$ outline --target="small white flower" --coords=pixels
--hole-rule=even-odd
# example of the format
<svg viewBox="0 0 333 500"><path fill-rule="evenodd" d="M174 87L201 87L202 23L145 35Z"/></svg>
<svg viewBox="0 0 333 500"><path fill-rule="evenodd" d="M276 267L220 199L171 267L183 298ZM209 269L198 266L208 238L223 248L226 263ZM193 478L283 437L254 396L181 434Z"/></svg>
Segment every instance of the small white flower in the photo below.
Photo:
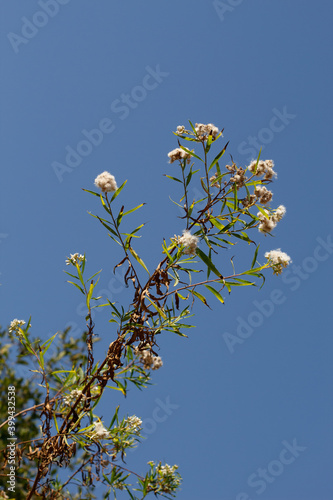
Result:
<svg viewBox="0 0 333 500"><path fill-rule="evenodd" d="M261 204L265 204L272 200L273 193L266 188L265 186L261 186L257 185L255 188L255 193L258 198L259 198L259 201Z"/></svg>
<svg viewBox="0 0 333 500"><path fill-rule="evenodd" d="M270 252L266 252L265 254L265 258L267 258L269 263L273 269L273 273L278 275L282 273L283 268L287 267L291 262L292 262L290 257L284 252L282 252L280 248L276 250L271 250Z"/></svg>
<svg viewBox="0 0 333 500"><path fill-rule="evenodd" d="M143 365L144 369L148 370L152 367L152 370L156 370L162 367L163 363L162 359L158 356L154 356L150 350L148 349L144 349L140 351L136 346L134 349L135 354L139 356L140 360Z"/></svg>
<svg viewBox="0 0 333 500"><path fill-rule="evenodd" d="M280 221L286 213L286 208L282 205L280 205L276 210L274 216L273 214L273 218L277 221Z"/></svg>
<svg viewBox="0 0 333 500"><path fill-rule="evenodd" d="M96 177L95 182L94 182L97 187L101 189L102 192L113 192L117 190L118 189L115 178L113 175L106 171L103 172Z"/></svg>
<svg viewBox="0 0 333 500"><path fill-rule="evenodd" d="M274 167L274 163L272 160L268 160L264 161L263 160L259 160L255 175L258 176L265 174L264 180L269 180L273 178L274 176L277 177L276 171L275 173L273 169ZM252 160L252 161L248 167L247 167L249 171L254 172L255 169L257 164L257 160Z"/></svg>
<svg viewBox="0 0 333 500"><path fill-rule="evenodd" d="M70 254L70 257L66 259L66 265L74 265L74 267L77 263L79 264L84 261L85 258L84 255L77 253L73 254Z"/></svg>
<svg viewBox="0 0 333 500"><path fill-rule="evenodd" d="M127 431L133 433L137 433L141 430L142 420L136 416L134 415L130 417L128 417L125 421L124 419L124 424Z"/></svg>
<svg viewBox="0 0 333 500"><path fill-rule="evenodd" d="M190 153L187 152L180 148L176 148L168 153L169 160L170 164L177 160L181 160L186 159L188 163L190 161L191 157Z"/></svg>
<svg viewBox="0 0 333 500"><path fill-rule="evenodd" d="M13 319L15 320L11 321L9 328L9 332L11 333L16 332L19 328L21 326L27 323L23 320Z"/></svg>
<svg viewBox="0 0 333 500"><path fill-rule="evenodd" d="M71 406L73 402L75 402L79 397L79 396L83 395L82 396L81 400L79 401L82 402L86 399L86 395L84 394L82 395L82 389L73 389L70 394L64 397L64 404L67 406Z"/></svg>
<svg viewBox="0 0 333 500"><path fill-rule="evenodd" d="M186 131L185 126L177 126L177 130L176 133L178 134L182 134L186 133Z"/></svg>
<svg viewBox="0 0 333 500"><path fill-rule="evenodd" d="M155 370L156 370L162 367L163 366L163 362L160 356L154 356L152 369Z"/></svg>
<svg viewBox="0 0 333 500"><path fill-rule="evenodd" d="M109 432L104 426L101 421L97 421L95 422L94 423L94 431L92 437L96 439L105 439L110 438L110 434Z"/></svg>
<svg viewBox="0 0 333 500"><path fill-rule="evenodd" d="M199 139L207 140L208 135L212 135L214 139L218 136L219 132L219 129L211 123L207 124L197 123L195 125L195 130L198 135Z"/></svg>
<svg viewBox="0 0 333 500"><path fill-rule="evenodd" d="M178 237L178 243L182 245L184 245L185 249L184 248L184 253L188 255L194 255L196 251L196 249L198 245L199 239L197 236L193 235L187 230L183 230L183 235L182 237Z"/></svg>

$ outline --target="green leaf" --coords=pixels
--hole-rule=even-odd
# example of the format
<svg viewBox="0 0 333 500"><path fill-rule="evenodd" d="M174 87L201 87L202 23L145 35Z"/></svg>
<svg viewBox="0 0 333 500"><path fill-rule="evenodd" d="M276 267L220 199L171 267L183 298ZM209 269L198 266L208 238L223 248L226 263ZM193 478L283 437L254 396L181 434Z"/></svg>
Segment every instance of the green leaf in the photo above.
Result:
<svg viewBox="0 0 333 500"><path fill-rule="evenodd" d="M234 209L236 212L238 205L237 189L237 187L236 182L234 185Z"/></svg>
<svg viewBox="0 0 333 500"><path fill-rule="evenodd" d="M58 332L49 339L41 345L42 351L44 355L46 355L45 354L51 345L58 334Z"/></svg>
<svg viewBox="0 0 333 500"><path fill-rule="evenodd" d="M207 302L206 298L198 292L194 291L196 290L191 290L191 293L198 298L208 307L210 308L210 307Z"/></svg>
<svg viewBox="0 0 333 500"><path fill-rule="evenodd" d="M94 289L97 283L95 284L94 285L93 280L90 285L86 300L87 308L90 309L90 302L92 295Z"/></svg>
<svg viewBox="0 0 333 500"><path fill-rule="evenodd" d="M196 250L197 255L201 258L201 259L208 267L210 270L220 278L224 278L223 277L209 258L203 251L198 248Z"/></svg>
<svg viewBox="0 0 333 500"><path fill-rule="evenodd" d="M81 189L84 191L94 195L98 197L100 197L100 194L86 189Z"/></svg>
<svg viewBox="0 0 333 500"><path fill-rule="evenodd" d="M147 272L149 274L150 274L146 266L143 261L135 251L132 247L129 247L129 250L130 252L133 256L139 263Z"/></svg>
<svg viewBox="0 0 333 500"><path fill-rule="evenodd" d="M260 245L261 244L259 244L256 249L255 251L253 260L251 265L251 269L253 269L256 262L259 249Z"/></svg>
<svg viewBox="0 0 333 500"><path fill-rule="evenodd" d="M189 123L192 129L193 133L197 136L197 132L196 132L195 128L190 120L189 119Z"/></svg>
<svg viewBox="0 0 333 500"><path fill-rule="evenodd" d="M262 214L268 219L269 219L269 214L267 213L266 212L260 205L255 205Z"/></svg>
<svg viewBox="0 0 333 500"><path fill-rule="evenodd" d="M165 174L164 175L164 176L175 181L182 183L183 182L179 179L169 175Z"/></svg>
<svg viewBox="0 0 333 500"><path fill-rule="evenodd" d="M228 141L222 150L215 158L211 164L208 170L209 172L213 167L219 160L223 155L224 154L229 143L229 141Z"/></svg>
<svg viewBox="0 0 333 500"><path fill-rule="evenodd" d="M73 282L69 281L68 282L68 283L72 284L80 290L82 294L83 293L85 296L85 291L77 284Z"/></svg>
<svg viewBox="0 0 333 500"><path fill-rule="evenodd" d="M208 190L203 180L203 178L200 178L201 184L204 190L207 194L209 194Z"/></svg>
<svg viewBox="0 0 333 500"><path fill-rule="evenodd" d="M123 215L124 206L122 206L117 217L116 222L117 228L120 225Z"/></svg>
<svg viewBox="0 0 333 500"><path fill-rule="evenodd" d="M262 148L260 148L260 149L257 160L255 168L253 172L253 175L255 175L257 170L258 165L261 154Z"/></svg>
<svg viewBox="0 0 333 500"><path fill-rule="evenodd" d="M145 205L145 203L142 203L132 209L123 213L123 216L127 215L135 211Z"/></svg>
<svg viewBox="0 0 333 500"><path fill-rule="evenodd" d="M211 145L213 141L213 136L211 135L209 135L207 140L205 149L206 155L209 152Z"/></svg>
<svg viewBox="0 0 333 500"><path fill-rule="evenodd" d="M215 290L212 286L206 285L204 286L212 293L213 293L214 296L223 304L224 304L224 300L223 298L217 290Z"/></svg>
<svg viewBox="0 0 333 500"><path fill-rule="evenodd" d="M159 307L158 308L157 304L146 295L145 298L149 299L148 300L160 315L163 319L167 320L167 317L163 310Z"/></svg>
<svg viewBox="0 0 333 500"><path fill-rule="evenodd" d="M125 180L123 184L116 190L112 197L110 201L110 203L118 196L126 184L127 182L127 180Z"/></svg>
<svg viewBox="0 0 333 500"><path fill-rule="evenodd" d="M190 154L191 156L196 158L203 162L205 161L203 160L192 151L185 147L181 145L180 144L180 148L184 150L186 152Z"/></svg>
<svg viewBox="0 0 333 500"><path fill-rule="evenodd" d="M210 217L210 219L209 219L212 224L218 229L220 230L218 231L223 231L224 229L224 225L223 225L217 220L218 219L214 217Z"/></svg>

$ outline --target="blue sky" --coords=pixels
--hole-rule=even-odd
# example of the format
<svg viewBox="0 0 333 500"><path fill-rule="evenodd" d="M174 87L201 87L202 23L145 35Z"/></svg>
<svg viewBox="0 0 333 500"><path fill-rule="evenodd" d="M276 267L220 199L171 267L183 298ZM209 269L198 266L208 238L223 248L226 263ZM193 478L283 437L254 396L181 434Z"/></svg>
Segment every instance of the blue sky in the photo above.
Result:
<svg viewBox="0 0 333 500"><path fill-rule="evenodd" d="M225 140L230 140L229 150L237 164L245 167L263 145L262 159L273 158L279 176L274 185L273 205L285 204L288 214L274 232L275 240L258 234L262 252L280 247L294 259L288 273L276 278L269 271L264 289L235 289L222 306L212 301L213 312L197 305L193 328L187 340L168 334L159 339L164 368L154 374L154 385L142 393L133 389L122 407L125 415L135 413L144 420L147 439L129 458L127 464L140 472L148 460L164 459L168 464L178 463L185 482L177 498L184 500L282 500L327 500L333 497L332 470L332 363L332 229L328 221L332 209L330 151L332 128L332 3L328 1L293 0L204 2L200 0L127 2L60 0L56 2L18 0L1 4L1 223L0 227L2 324L32 315L33 334L45 338L71 324L75 335L85 327L81 297L65 282L65 257L74 252L87 253L88 273L103 269L97 292L126 305L129 295L112 269L121 254L87 211L102 213L95 199L80 188L93 189L94 178L105 169L115 174L118 184L129 179L122 198L128 209L142 202L148 203L132 222L148 222L136 249L151 266L159 260L161 240L180 233L183 226L169 197L178 198L176 187L162 174L174 174L176 167L167 163L167 153L178 145L172 131L189 120L225 127ZM97 350L101 357L113 334L106 313L97 313L96 330L102 338ZM253 251L239 247L235 253L239 267L251 260ZM101 410L105 421L111 416L118 399L112 394ZM228 333L237 337L239 342L230 346ZM221 267L232 255L221 254ZM163 411L167 418L157 421Z"/></svg>

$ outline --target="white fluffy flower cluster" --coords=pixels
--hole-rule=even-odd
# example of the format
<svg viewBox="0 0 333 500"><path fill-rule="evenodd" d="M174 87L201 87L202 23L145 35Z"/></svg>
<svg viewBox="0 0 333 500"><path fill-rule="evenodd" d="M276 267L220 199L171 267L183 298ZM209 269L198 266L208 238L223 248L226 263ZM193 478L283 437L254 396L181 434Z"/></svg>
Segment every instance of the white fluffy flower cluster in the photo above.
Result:
<svg viewBox="0 0 333 500"><path fill-rule="evenodd" d="M286 208L282 205L280 205L274 212L273 214L269 215L269 214L268 210L264 210L267 215L267 217L260 212L257 213L258 218L260 219L260 223L258 228L260 232L266 233L270 232L275 228L277 224L282 218L285 214L286 212Z"/></svg>
<svg viewBox="0 0 333 500"><path fill-rule="evenodd" d="M140 351L136 346L135 349L135 354L139 356L144 368L144 369L149 370L148 369L152 368L152 370L156 370L162 367L163 366L163 362L160 356L154 356L149 349L145 349Z"/></svg>
<svg viewBox="0 0 333 500"><path fill-rule="evenodd" d="M75 401L82 395L82 398L80 401L81 402L85 400L86 399L86 395L82 394L82 391L83 390L77 389L73 389L70 394L64 397L64 404L67 406L71 406L74 401Z"/></svg>
<svg viewBox="0 0 333 500"><path fill-rule="evenodd" d="M193 255L196 253L196 249L198 245L199 239L197 236L191 234L189 230L183 230L183 234L180 238L179 236L175 238L178 244L184 245L185 249L184 248L184 253L187 255Z"/></svg>
<svg viewBox="0 0 333 500"><path fill-rule="evenodd" d="M104 172L100 174L96 177L95 182L94 182L97 187L101 189L102 192L113 192L117 190L118 189L116 181L114 176L105 170Z"/></svg>
<svg viewBox="0 0 333 500"><path fill-rule="evenodd" d="M141 431L142 420L138 417L134 415L124 420L124 430L132 434L134 433L137 434Z"/></svg>
<svg viewBox="0 0 333 500"><path fill-rule="evenodd" d="M3 490L1 490L0 493L0 500L5 500L9 499L9 498L5 491Z"/></svg>
<svg viewBox="0 0 333 500"><path fill-rule="evenodd" d="M181 135L183 134L190 133L184 128L186 127L182 125L181 127L180 125L178 126L177 127L176 133Z"/></svg>
<svg viewBox="0 0 333 500"><path fill-rule="evenodd" d="M238 190L242 187L243 187L247 179L247 178L245 175L245 171L244 169L240 167L238 169L236 166L236 173L230 178L230 182L232 182L236 184L237 190Z"/></svg>
<svg viewBox="0 0 333 500"><path fill-rule="evenodd" d="M70 254L70 257L66 259L66 265L74 265L79 264L85 260L85 259L84 255L77 253L73 254Z"/></svg>
<svg viewBox="0 0 333 500"><path fill-rule="evenodd" d="M92 437L98 440L102 439L106 439L110 438L110 433L104 426L101 421L98 421L94 422L94 431L92 435Z"/></svg>
<svg viewBox="0 0 333 500"><path fill-rule="evenodd" d="M255 188L255 195L259 198L259 202L262 204L265 204L271 201L272 199L273 193L266 188L265 186L261 186L257 185Z"/></svg>
<svg viewBox="0 0 333 500"><path fill-rule="evenodd" d="M258 176L265 175L264 179L267 180L271 180L274 176L277 177L276 171L275 173L274 170L274 162L271 160L259 160L255 175ZM248 167L247 167L249 171L254 172L257 164L257 160L253 160Z"/></svg>
<svg viewBox="0 0 333 500"><path fill-rule="evenodd" d="M286 267L292 262L290 257L286 253L281 251L281 249L276 249L278 250L271 250L270 252L266 252L264 257L268 259L268 263L272 266L274 275L275 274L281 274L284 267L285 268Z"/></svg>
<svg viewBox="0 0 333 500"><path fill-rule="evenodd" d="M214 175L209 178L210 185L211 187L215 187L219 188L220 186L216 179L217 179L218 175L216 172Z"/></svg>
<svg viewBox="0 0 333 500"><path fill-rule="evenodd" d="M214 140L219 134L219 129L211 123L207 124L197 123L195 125L195 130L200 140L206 140L208 136L208 135L212 135Z"/></svg>
<svg viewBox="0 0 333 500"><path fill-rule="evenodd" d="M178 466L176 465L171 466L167 464L163 465L160 463L156 465L157 482L162 486L162 491L166 493L170 493L170 492L175 490L179 487L181 482L181 478L178 472L177 473ZM151 461L147 463L152 467L155 467L155 462Z"/></svg>
<svg viewBox="0 0 333 500"><path fill-rule="evenodd" d="M177 160L182 160L186 159L188 164L190 161L191 157L190 153L187 152L180 148L176 148L168 153L169 161L170 164Z"/></svg>
<svg viewBox="0 0 333 500"><path fill-rule="evenodd" d="M9 332L12 333L17 331L19 327L27 323L23 320L13 319L15 320L11 321L9 328Z"/></svg>

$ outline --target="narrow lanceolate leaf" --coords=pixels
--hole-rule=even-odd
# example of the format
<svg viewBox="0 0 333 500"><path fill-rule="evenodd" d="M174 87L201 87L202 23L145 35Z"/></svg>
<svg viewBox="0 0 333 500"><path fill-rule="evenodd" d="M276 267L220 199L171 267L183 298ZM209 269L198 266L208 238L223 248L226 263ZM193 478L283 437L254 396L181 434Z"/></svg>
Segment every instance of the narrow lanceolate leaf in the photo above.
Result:
<svg viewBox="0 0 333 500"><path fill-rule="evenodd" d="M141 203L143 204L140 204L132 209L130 209L130 210L123 213L123 216L125 216L135 211L145 205L145 203Z"/></svg>
<svg viewBox="0 0 333 500"><path fill-rule="evenodd" d="M164 176L165 176L170 179L181 183L183 182L179 179L169 175L164 174Z"/></svg>
<svg viewBox="0 0 333 500"><path fill-rule="evenodd" d="M127 182L127 180L125 180L123 184L116 190L111 199L111 202L118 196L126 184Z"/></svg>
<svg viewBox="0 0 333 500"><path fill-rule="evenodd" d="M213 136L211 135L209 135L207 141L205 149L205 152L208 153L210 149L213 139Z"/></svg>
<svg viewBox="0 0 333 500"><path fill-rule="evenodd" d="M129 247L129 249L134 258L139 262L139 263L147 272L149 275L149 272L146 266L143 261L135 251L132 247Z"/></svg>
<svg viewBox="0 0 333 500"><path fill-rule="evenodd" d="M191 293L198 298L208 307L210 308L207 302L205 297L198 292L197 292L194 290L192 290Z"/></svg>
<svg viewBox="0 0 333 500"><path fill-rule="evenodd" d="M148 300L160 315L163 319L167 320L167 317L164 311L152 300L146 295L145 298L149 299Z"/></svg>
<svg viewBox="0 0 333 500"><path fill-rule="evenodd" d="M109 215L111 215L110 212L110 211L105 202L102 194L100 194L100 199L103 207Z"/></svg>
<svg viewBox="0 0 333 500"><path fill-rule="evenodd" d="M100 197L100 194L86 189L83 189L83 191L87 192L94 195L98 197Z"/></svg>
<svg viewBox="0 0 333 500"><path fill-rule="evenodd" d="M234 187L234 210L237 210L238 204L237 190L237 186L235 182Z"/></svg>
<svg viewBox="0 0 333 500"><path fill-rule="evenodd" d="M224 227L224 225L220 223L217 219L218 218L213 217L209 217L211 218L209 219L212 224L218 229L220 230L218 231L223 231Z"/></svg>
<svg viewBox="0 0 333 500"><path fill-rule="evenodd" d="M180 146L181 150L182 149L193 157L197 158L198 159L203 162L205 161L203 160L192 151L185 147L181 145Z"/></svg>
<svg viewBox="0 0 333 500"><path fill-rule="evenodd" d="M196 250L197 254L201 259L208 267L210 270L220 278L224 278L223 277L209 258L203 251L198 248Z"/></svg>
<svg viewBox="0 0 333 500"><path fill-rule="evenodd" d="M201 184L204 190L207 194L209 193L207 188L203 180L203 178L200 179L201 183Z"/></svg>
<svg viewBox="0 0 333 500"><path fill-rule="evenodd" d="M222 304L224 304L224 300L223 298L218 291L213 288L212 286L206 285L205 286Z"/></svg>
<svg viewBox="0 0 333 500"><path fill-rule="evenodd" d="M87 305L87 308L90 309L90 302L94 288L95 286L93 281L91 281L90 287L88 292L86 301Z"/></svg>
<svg viewBox="0 0 333 500"><path fill-rule="evenodd" d="M258 252L260 245L261 244L259 244L256 249L255 251L253 260L251 265L251 269L253 269L256 263Z"/></svg>
<svg viewBox="0 0 333 500"><path fill-rule="evenodd" d="M83 289L77 284L71 281L68 281L68 283L72 284L80 290L82 294L83 293L85 296L85 293Z"/></svg>
<svg viewBox="0 0 333 500"><path fill-rule="evenodd" d="M43 354L45 355L45 354L53 342L58 333L57 333L54 335L44 343L41 346Z"/></svg>
<svg viewBox="0 0 333 500"><path fill-rule="evenodd" d="M124 206L122 206L117 217L116 223L117 227L120 225L123 215L124 215L123 210L124 210Z"/></svg>
<svg viewBox="0 0 333 500"><path fill-rule="evenodd" d="M229 143L229 141L228 141L222 150L215 158L211 164L208 170L211 170L213 167L219 160L223 155L224 154Z"/></svg>
<svg viewBox="0 0 333 500"><path fill-rule="evenodd" d="M107 223L105 222L101 218L97 216L97 219L100 221L103 226L107 228L110 232L116 236L117 236L117 233L111 228L109 224L105 224Z"/></svg>
<svg viewBox="0 0 333 500"><path fill-rule="evenodd" d="M256 174L257 169L259 161L261 154L262 148L260 148L260 149L257 160L255 168L253 172L253 174Z"/></svg>
<svg viewBox="0 0 333 500"><path fill-rule="evenodd" d="M256 205L256 206L261 213L268 219L269 219L269 214L267 213L266 212L260 205Z"/></svg>

